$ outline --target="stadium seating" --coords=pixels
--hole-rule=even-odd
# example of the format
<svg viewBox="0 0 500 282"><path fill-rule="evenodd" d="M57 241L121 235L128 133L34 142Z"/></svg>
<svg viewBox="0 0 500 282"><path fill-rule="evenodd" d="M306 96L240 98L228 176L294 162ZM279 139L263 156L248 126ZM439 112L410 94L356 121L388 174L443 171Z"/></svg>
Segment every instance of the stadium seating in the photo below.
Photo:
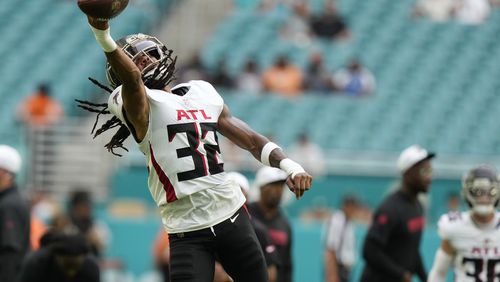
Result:
<svg viewBox="0 0 500 282"><path fill-rule="evenodd" d="M329 71L336 69L343 65L353 56L359 57L375 74L378 84L377 90L372 98L356 100L330 94L319 96L309 93L294 101L269 96L261 97L247 97L246 93L229 92L225 94L226 102L233 108L233 113L248 121L252 126L264 132L273 133L281 144L290 145L299 133L305 131L311 134L313 140L325 148L348 150L398 151L411 143L418 143L447 155L484 155L500 153L500 143L491 134L500 130L500 124L496 122L496 116L500 103L495 101L495 92L500 91L500 83L497 78L500 73L500 43L494 36L500 31L500 26L495 24L500 18L497 10L487 22L479 26L468 26L453 22L439 24L411 17L410 12L414 1L339 1L339 9L346 18L351 30L352 40L340 43L313 42L311 48L303 48L279 38L279 29L291 12L282 6L268 12L257 11L255 1L235 1L240 8L227 17L201 55L207 68L215 68L219 60L225 57L230 73L235 76L239 73L248 59L255 58L260 69L267 68L279 54L287 54L297 65L305 67L309 53L318 48L322 49ZM322 1L309 1L313 11L320 11Z"/></svg>
<svg viewBox="0 0 500 282"><path fill-rule="evenodd" d="M76 108L73 102L74 98L83 98L99 91L86 80L89 75L103 80L104 74L104 57L95 43L87 26L85 17L79 10L74 1L57 1L47 0L27 1L4 0L0 6L0 22L5 23L0 26L3 42L8 43L0 45L0 56L4 67L0 69L0 140L4 143L19 145L22 134L14 119L16 109L21 101L35 90L38 83L47 82L51 84L53 96L62 103L66 113L70 115L74 114ZM143 32L156 22L173 1L147 0L140 3L132 3L122 15L114 21L112 33L117 37L134 32Z"/></svg>

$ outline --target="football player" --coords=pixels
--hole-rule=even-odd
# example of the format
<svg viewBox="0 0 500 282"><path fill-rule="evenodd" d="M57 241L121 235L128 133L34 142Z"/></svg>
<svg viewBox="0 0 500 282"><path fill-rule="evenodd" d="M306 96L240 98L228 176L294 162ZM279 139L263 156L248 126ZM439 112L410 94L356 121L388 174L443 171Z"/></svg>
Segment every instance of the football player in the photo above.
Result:
<svg viewBox="0 0 500 282"><path fill-rule="evenodd" d="M111 112L115 117L105 123L98 133L114 126L120 126L118 132L107 146L109 150L120 147L130 133L145 156L149 174L148 184L150 191L160 210L163 223L169 235L171 256L170 273L172 281L213 281L215 253L224 268L235 281L267 281L267 272L263 254L245 208L245 197L234 182L226 181L217 133L222 134L266 165L280 168L288 174L287 184L299 199L311 186L312 177L297 163L286 157L280 147L254 131L247 124L232 116L222 98L210 83L203 81L191 81L168 88L174 70L175 62L170 51L156 38L142 34L129 35L117 43L110 36L108 21L88 18L97 41L105 53L109 65L107 75L113 90L105 107L99 113Z"/></svg>
<svg viewBox="0 0 500 282"><path fill-rule="evenodd" d="M442 216L438 224L439 235L442 239L441 245L436 253L434 263L428 281L433 282L445 281L447 272L450 266L454 267L455 281L462 282L495 282L500 281L500 215L496 210L500 195L499 180L496 170L490 166L481 165L468 172L463 178L462 191L462 196L470 207L470 211L462 212L452 212Z"/></svg>

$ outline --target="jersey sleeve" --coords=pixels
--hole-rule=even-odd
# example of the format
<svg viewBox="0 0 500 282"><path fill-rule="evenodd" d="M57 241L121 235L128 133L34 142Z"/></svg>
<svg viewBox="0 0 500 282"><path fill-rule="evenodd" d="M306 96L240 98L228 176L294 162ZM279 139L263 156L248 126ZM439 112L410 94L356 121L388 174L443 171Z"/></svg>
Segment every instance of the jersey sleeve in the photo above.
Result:
<svg viewBox="0 0 500 282"><path fill-rule="evenodd" d="M124 123L126 123L123 114L123 101L121 93L122 86L119 86L112 92L108 98L108 110L114 115L118 118Z"/></svg>
<svg viewBox="0 0 500 282"><path fill-rule="evenodd" d="M127 124L123 113L123 100L121 91L123 86L119 86L112 92L108 98L108 110L114 115L120 119L123 123ZM151 104L152 102L161 100L162 95L166 95L164 94L159 94L154 91L150 90L152 89L145 88L146 97L147 97L149 103Z"/></svg>
<svg viewBox="0 0 500 282"><path fill-rule="evenodd" d="M132 125L128 123L124 115L123 106L123 100L121 90L123 86L119 86L112 92L108 98L108 111L115 116L132 132L131 127ZM144 138L140 143L137 143L140 151L145 154L147 147L147 142L150 136L150 130L149 127ZM154 94L150 89L146 88L146 95L149 103L151 104L155 99Z"/></svg>
<svg viewBox="0 0 500 282"><path fill-rule="evenodd" d="M450 240L452 236L455 232L456 228L458 222L461 221L461 217L460 213L455 212L451 212L441 216L438 222L438 235L440 236L442 240Z"/></svg>

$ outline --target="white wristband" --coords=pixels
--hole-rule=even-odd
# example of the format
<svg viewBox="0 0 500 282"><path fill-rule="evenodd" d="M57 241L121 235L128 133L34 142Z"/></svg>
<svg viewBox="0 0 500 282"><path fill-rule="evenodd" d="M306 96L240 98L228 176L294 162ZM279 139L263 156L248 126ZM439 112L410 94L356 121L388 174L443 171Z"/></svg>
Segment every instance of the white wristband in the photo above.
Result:
<svg viewBox="0 0 500 282"><path fill-rule="evenodd" d="M97 29L91 26L91 28L95 36L96 40L104 51L105 52L109 53L115 51L118 47L116 43L112 38L110 34L110 30L109 26L108 29L104 30Z"/></svg>
<svg viewBox="0 0 500 282"><path fill-rule="evenodd" d="M261 162L266 165L269 166L271 166L269 159L269 157L272 151L277 148L281 148L278 145L272 142L267 142L262 149L261 154Z"/></svg>
<svg viewBox="0 0 500 282"><path fill-rule="evenodd" d="M293 178L294 178L296 174L305 172L305 171L301 165L294 161L288 158L284 158L286 159L281 160L279 164L280 168Z"/></svg>

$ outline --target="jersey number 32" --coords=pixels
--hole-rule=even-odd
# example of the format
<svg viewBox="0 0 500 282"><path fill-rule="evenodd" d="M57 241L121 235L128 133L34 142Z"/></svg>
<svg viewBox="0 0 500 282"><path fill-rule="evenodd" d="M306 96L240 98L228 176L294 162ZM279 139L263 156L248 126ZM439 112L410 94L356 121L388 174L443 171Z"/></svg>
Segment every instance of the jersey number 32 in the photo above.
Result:
<svg viewBox="0 0 500 282"><path fill-rule="evenodd" d="M220 149L216 132L216 123L199 123L201 131L200 133L196 123L186 123L182 124L172 124L167 126L169 142L172 142L177 133L185 133L187 136L189 147L185 147L177 149L177 158L191 157L194 164L194 169L181 172L177 174L179 181L183 181L190 180L208 175L212 175L223 172L223 164L218 162L217 157L217 153L220 153ZM207 134L209 132L213 132L215 140L215 144L208 144L206 140ZM206 155L199 151L200 146L203 146Z"/></svg>

